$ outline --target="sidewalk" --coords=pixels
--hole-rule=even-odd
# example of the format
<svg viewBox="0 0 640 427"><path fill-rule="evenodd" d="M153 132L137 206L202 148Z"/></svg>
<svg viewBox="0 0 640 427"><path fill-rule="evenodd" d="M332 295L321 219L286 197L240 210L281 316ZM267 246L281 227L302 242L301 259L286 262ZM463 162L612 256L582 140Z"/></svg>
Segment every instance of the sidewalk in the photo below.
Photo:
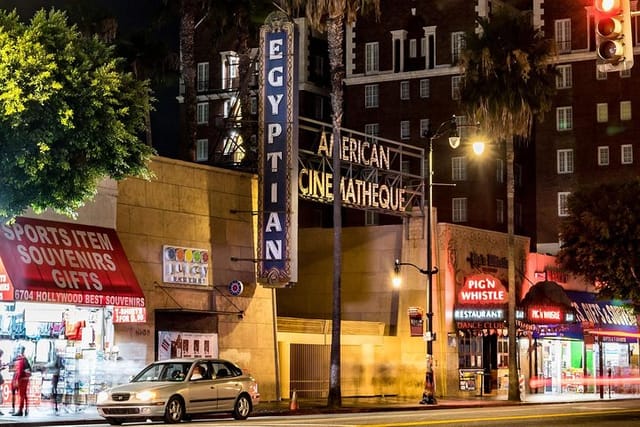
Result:
<svg viewBox="0 0 640 427"><path fill-rule="evenodd" d="M436 405L420 405L417 399L390 396L386 397L360 397L356 398L346 397L342 399L342 407L338 409L327 409L325 400L298 400L298 409L294 411L289 409L290 402L286 400L270 402L261 402L255 409L250 417L255 417L275 415L288 415L353 412L405 410L429 410L530 404L563 403L582 401L601 401L599 394L544 394L526 395L524 402L510 402L506 400L506 396L489 396L466 399L458 399L454 398L440 399ZM87 407L69 411L62 410L56 415L52 409L44 407L30 409L29 416L21 417L15 417L6 412L0 416L0 426L67 426L77 424L105 424L105 420L98 415L95 407ZM640 394L611 394L605 393L603 400L640 399Z"/></svg>

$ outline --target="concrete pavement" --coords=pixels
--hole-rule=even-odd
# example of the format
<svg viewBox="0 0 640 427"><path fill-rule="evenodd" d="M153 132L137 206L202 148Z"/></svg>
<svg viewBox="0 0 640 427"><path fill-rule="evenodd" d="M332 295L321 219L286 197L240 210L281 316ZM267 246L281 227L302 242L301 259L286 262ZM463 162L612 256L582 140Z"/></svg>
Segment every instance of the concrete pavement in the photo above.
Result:
<svg viewBox="0 0 640 427"><path fill-rule="evenodd" d="M536 404L627 399L640 399L640 394L611 394L605 393L603 400L598 393L567 393L563 394L546 394L526 395L523 402L510 402L506 400L506 396L488 396L465 399L439 399L437 405L422 405L418 403L419 399L411 399L393 396L375 397L346 397L342 399L342 407L338 409L330 409L326 407L326 399L318 400L298 399L298 409L292 411L288 400L269 402L261 402L255 409L250 417L256 417L274 415L285 415L377 411L406 410L429 410L529 404ZM57 414L50 407L42 406L31 409L28 416L19 417L8 414L0 415L0 426L67 426L79 424L102 424L106 422L99 416L95 408L91 406L81 407L62 407Z"/></svg>

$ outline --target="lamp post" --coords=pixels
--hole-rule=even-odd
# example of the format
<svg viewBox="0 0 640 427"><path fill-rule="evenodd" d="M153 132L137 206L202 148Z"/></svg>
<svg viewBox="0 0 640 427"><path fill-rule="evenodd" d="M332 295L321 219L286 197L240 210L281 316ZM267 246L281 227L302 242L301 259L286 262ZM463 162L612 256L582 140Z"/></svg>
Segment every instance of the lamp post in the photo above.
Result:
<svg viewBox="0 0 640 427"><path fill-rule="evenodd" d="M400 266L406 265L415 268L422 274L426 275L426 309L425 311L426 329L424 337L426 344L426 364L425 383L422 397L420 404L436 404L435 391L435 382L433 364L433 341L435 341L436 337L433 331L433 297L432 293L433 281L433 275L438 273L438 268L433 266L432 253L432 222L433 196L432 192L433 184L433 145L435 140L439 138L446 132L457 133L457 127L456 116L454 115L448 120L440 124L435 132L428 131L426 135L429 139L427 182L426 186L428 191L427 195L428 205L426 217L426 258L427 268L423 269L411 263L403 263L396 259L394 269L395 273L398 274ZM456 135L449 138L450 146L455 149L460 145L460 137Z"/></svg>

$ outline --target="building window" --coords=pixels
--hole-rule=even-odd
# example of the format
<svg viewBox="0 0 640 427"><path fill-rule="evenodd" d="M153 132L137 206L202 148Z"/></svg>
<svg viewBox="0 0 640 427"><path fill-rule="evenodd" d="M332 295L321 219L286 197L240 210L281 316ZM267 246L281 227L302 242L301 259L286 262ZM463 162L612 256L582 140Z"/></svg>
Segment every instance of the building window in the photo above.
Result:
<svg viewBox="0 0 640 427"><path fill-rule="evenodd" d="M467 222L467 198L453 198L452 201L452 220L454 223Z"/></svg>
<svg viewBox="0 0 640 427"><path fill-rule="evenodd" d="M420 56L422 57L426 56L426 37L422 37L420 40Z"/></svg>
<svg viewBox="0 0 640 427"><path fill-rule="evenodd" d="M364 131L366 135L374 136L378 136L379 134L379 123L372 123L368 124L365 124Z"/></svg>
<svg viewBox="0 0 640 427"><path fill-rule="evenodd" d="M607 80L608 74L607 72L600 69L601 68L596 66L596 79L599 80Z"/></svg>
<svg viewBox="0 0 640 427"><path fill-rule="evenodd" d="M515 185L518 187L522 187L522 166L519 164L514 164L514 177Z"/></svg>
<svg viewBox="0 0 640 427"><path fill-rule="evenodd" d="M609 147L607 146L600 146L597 148L598 152L598 165L601 166L605 166L609 165L610 159L610 154Z"/></svg>
<svg viewBox="0 0 640 427"><path fill-rule="evenodd" d="M208 139L198 139L196 142L196 161L200 161L199 162L208 160Z"/></svg>
<svg viewBox="0 0 640 427"><path fill-rule="evenodd" d="M557 131L563 131L572 130L572 109L571 105L566 107L560 107L556 108L556 113Z"/></svg>
<svg viewBox="0 0 640 427"><path fill-rule="evenodd" d="M320 95L316 95L315 98L314 112L315 114L314 115L317 120L323 120L324 118L324 97Z"/></svg>
<svg viewBox="0 0 640 427"><path fill-rule="evenodd" d="M571 19L561 19L555 21L555 39L559 54L560 53L565 53L571 51Z"/></svg>
<svg viewBox="0 0 640 427"><path fill-rule="evenodd" d="M623 121L627 121L631 120L632 116L631 107L631 101L621 101L620 104L620 120Z"/></svg>
<svg viewBox="0 0 640 427"><path fill-rule="evenodd" d="M379 46L378 42L372 42L370 43L366 43L365 48L365 72L366 74L378 72L379 70Z"/></svg>
<svg viewBox="0 0 640 427"><path fill-rule="evenodd" d="M378 221L379 216L378 212L366 210L368 211L365 211L365 226L371 226L378 225L379 219Z"/></svg>
<svg viewBox="0 0 640 427"><path fill-rule="evenodd" d="M406 100L410 99L410 82L408 81L401 81L400 84L400 99L402 100Z"/></svg>
<svg viewBox="0 0 640 427"><path fill-rule="evenodd" d="M428 119L421 119L420 122L420 136L423 137L429 137L430 123L430 119L426 118Z"/></svg>
<svg viewBox="0 0 640 427"><path fill-rule="evenodd" d="M404 140L405 139L409 139L410 135L410 122L408 121L401 121L400 124L400 138Z"/></svg>
<svg viewBox="0 0 640 427"><path fill-rule="evenodd" d="M460 90L461 76L453 76L451 79L451 92L452 100L459 100L460 98Z"/></svg>
<svg viewBox="0 0 640 427"><path fill-rule="evenodd" d="M504 223L504 200L500 199L496 199L496 221L499 225Z"/></svg>
<svg viewBox="0 0 640 427"><path fill-rule="evenodd" d="M597 107L597 122L599 123L603 123L608 122L608 104L606 103L599 103L595 106Z"/></svg>
<svg viewBox="0 0 640 427"><path fill-rule="evenodd" d="M430 96L430 80L428 79L421 79L420 82L420 87L419 89L421 98L429 98Z"/></svg>
<svg viewBox="0 0 640 427"><path fill-rule="evenodd" d="M466 161L466 157L452 157L451 162L452 160L452 181L465 181L467 178Z"/></svg>
<svg viewBox="0 0 640 427"><path fill-rule="evenodd" d="M451 35L452 59L452 64L457 64L460 59L460 55L465 46L464 32L453 32Z"/></svg>
<svg viewBox="0 0 640 427"><path fill-rule="evenodd" d="M558 65L557 68L558 74L556 77L556 85L557 89L566 89L572 87L572 65Z"/></svg>
<svg viewBox="0 0 640 427"><path fill-rule="evenodd" d="M504 161L501 159L497 159L496 162L496 182L499 183L504 183L504 176L505 172L504 167Z"/></svg>
<svg viewBox="0 0 640 427"><path fill-rule="evenodd" d="M623 78L630 78L631 76L631 69L624 69L620 71L620 77Z"/></svg>
<svg viewBox="0 0 640 427"><path fill-rule="evenodd" d="M568 205L568 201L569 195L572 193L568 192L559 192L558 195L558 216L564 217L569 215Z"/></svg>
<svg viewBox="0 0 640 427"><path fill-rule="evenodd" d="M523 208L521 203L514 203L514 222L516 227L522 227L523 221Z"/></svg>
<svg viewBox="0 0 640 427"><path fill-rule="evenodd" d="M415 39L410 39L409 42L409 57L413 58L417 57L417 40Z"/></svg>
<svg viewBox="0 0 640 427"><path fill-rule="evenodd" d="M258 110L258 107L257 96L252 96L250 99L250 113L254 115L257 114Z"/></svg>
<svg viewBox="0 0 640 427"><path fill-rule="evenodd" d="M573 149L562 149L557 151L557 174L566 174L574 172L574 154Z"/></svg>
<svg viewBox="0 0 640 427"><path fill-rule="evenodd" d="M631 144L625 144L621 145L621 163L624 164L632 164L633 162L633 148Z"/></svg>
<svg viewBox="0 0 640 427"><path fill-rule="evenodd" d="M223 63L222 64L222 83L221 85L222 89L230 89L239 87L239 83L237 79L239 75L239 56L235 52L231 52L222 52L221 54Z"/></svg>
<svg viewBox="0 0 640 427"><path fill-rule="evenodd" d="M379 106L379 87L376 83L371 85L365 85L365 108L374 108Z"/></svg>
<svg viewBox="0 0 640 427"><path fill-rule="evenodd" d="M209 87L209 62L202 62L197 64L196 88L198 92L206 91Z"/></svg>
<svg viewBox="0 0 640 427"><path fill-rule="evenodd" d="M197 103L197 124L208 124L209 116L209 104L208 102L204 102L202 103Z"/></svg>
<svg viewBox="0 0 640 427"><path fill-rule="evenodd" d="M458 346L459 368L482 368L483 352L483 337L465 333L465 334L458 336ZM478 387L482 387L482 385L475 385Z"/></svg>

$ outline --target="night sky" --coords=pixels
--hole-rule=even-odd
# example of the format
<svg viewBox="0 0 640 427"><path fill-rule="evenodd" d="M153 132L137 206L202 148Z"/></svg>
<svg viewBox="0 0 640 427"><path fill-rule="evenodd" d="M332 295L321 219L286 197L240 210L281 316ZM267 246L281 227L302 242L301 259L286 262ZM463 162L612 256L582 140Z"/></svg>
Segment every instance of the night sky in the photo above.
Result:
<svg viewBox="0 0 640 427"><path fill-rule="evenodd" d="M167 24L156 30L153 23L159 22L156 17L163 1L158 0L5 0L0 0L0 8L10 10L16 9L22 21L28 22L35 11L42 8L48 9L52 7L66 11L70 22L76 23L76 18L80 17L87 22L94 22L106 17L115 17L118 22L118 38L136 40L144 36L159 42L168 51L177 54L179 42L178 17L170 17ZM168 157L177 158L178 153L179 123L179 112L176 97L178 93L178 84L177 75L172 75L167 77L164 84L152 80L151 84L156 100L151 116L153 144L160 155ZM84 26L80 22L78 27Z"/></svg>

